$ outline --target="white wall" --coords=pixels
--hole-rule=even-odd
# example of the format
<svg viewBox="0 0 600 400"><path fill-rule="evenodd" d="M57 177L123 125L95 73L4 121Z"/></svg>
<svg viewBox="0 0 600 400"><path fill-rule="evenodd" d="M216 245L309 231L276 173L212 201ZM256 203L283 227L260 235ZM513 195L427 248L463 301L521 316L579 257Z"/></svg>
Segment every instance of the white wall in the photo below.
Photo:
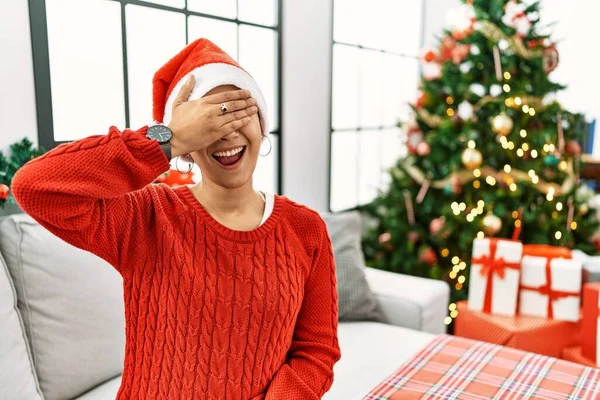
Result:
<svg viewBox="0 0 600 400"><path fill-rule="evenodd" d="M549 23L556 21L556 26L552 28L553 39L559 41L557 46L560 56L559 66L551 76L554 81L569 86L565 91L559 92L558 97L564 107L572 111L584 113L590 120L595 118L600 119L600 102L598 102L598 93L600 93L600 75L598 71L600 56L596 48L596 41L600 36L600 26L597 21L600 13L600 2L596 0L578 0L572 3L568 3L561 0L544 0L542 14L542 22ZM597 128L594 150L594 155L600 155L600 141L597 137L600 133Z"/></svg>
<svg viewBox="0 0 600 400"><path fill-rule="evenodd" d="M282 129L283 151L283 194L294 200L320 211L328 210L329 171L330 109L331 56L332 46L332 0L283 0L283 19L283 122Z"/></svg>
<svg viewBox="0 0 600 400"><path fill-rule="evenodd" d="M0 64L0 82L2 82L2 93L0 97L0 149L6 153L10 144L19 141L25 137L30 138L37 146L37 127L32 56L28 4L27 0L0 1L0 53L2 57Z"/></svg>
<svg viewBox="0 0 600 400"><path fill-rule="evenodd" d="M442 34L442 31L445 26L446 15L449 10L461 4L461 0L425 0L424 23L424 38L423 42L425 46L433 46L437 44L435 39Z"/></svg>

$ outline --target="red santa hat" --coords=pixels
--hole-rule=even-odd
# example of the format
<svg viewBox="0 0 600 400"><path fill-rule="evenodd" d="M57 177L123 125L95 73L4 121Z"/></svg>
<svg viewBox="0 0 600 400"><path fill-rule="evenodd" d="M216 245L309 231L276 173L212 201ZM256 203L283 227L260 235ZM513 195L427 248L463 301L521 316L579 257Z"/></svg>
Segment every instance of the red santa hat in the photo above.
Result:
<svg viewBox="0 0 600 400"><path fill-rule="evenodd" d="M189 74L193 74L195 78L195 84L188 100L198 100L215 87L223 85L234 85L241 89L249 90L252 97L256 100L259 112L259 117L263 134L269 134L266 102L257 84L250 74L243 69L238 63L221 49L209 40L201 38L189 44L156 72L153 78L153 118L158 123L168 124L172 116L172 106L177 95L183 86Z"/></svg>

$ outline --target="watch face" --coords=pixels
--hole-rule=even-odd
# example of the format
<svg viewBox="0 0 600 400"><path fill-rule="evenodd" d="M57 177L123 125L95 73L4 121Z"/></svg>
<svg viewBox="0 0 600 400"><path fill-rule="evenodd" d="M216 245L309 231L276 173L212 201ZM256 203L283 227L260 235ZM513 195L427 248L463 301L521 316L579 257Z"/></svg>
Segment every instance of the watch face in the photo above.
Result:
<svg viewBox="0 0 600 400"><path fill-rule="evenodd" d="M172 137L172 132L167 126L163 125L155 125L148 128L147 136L151 139L157 140L160 143L165 143L170 141Z"/></svg>

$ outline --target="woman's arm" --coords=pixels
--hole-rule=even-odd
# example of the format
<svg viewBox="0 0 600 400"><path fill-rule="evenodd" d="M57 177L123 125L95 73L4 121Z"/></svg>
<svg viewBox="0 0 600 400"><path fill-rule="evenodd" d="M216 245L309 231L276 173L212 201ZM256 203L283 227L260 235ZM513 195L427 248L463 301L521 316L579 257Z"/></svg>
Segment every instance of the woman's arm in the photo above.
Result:
<svg viewBox="0 0 600 400"><path fill-rule="evenodd" d="M122 274L125 266L135 260L136 252L145 249L139 244L152 239L147 236L152 232L154 206L152 190L141 190L169 168L169 161L156 141L146 138L147 126L137 131L126 130L122 133L113 126L107 135L93 136L68 144L64 144L29 162L16 173L12 182L13 195L21 207L44 227L70 244L98 255L110 263ZM192 101L187 101L196 81L191 74L189 79L179 92L173 106L173 117L169 126L173 133L171 148L173 157L203 149L212 143L249 123L252 115L257 113L256 103L247 90L234 90ZM222 114L219 104L226 102L232 112Z"/></svg>
<svg viewBox="0 0 600 400"><path fill-rule="evenodd" d="M143 233L151 222L153 209L149 190L139 191L162 173L169 169L169 161L156 141L146 138L147 127L136 131L126 130L122 132L112 126L107 135L92 136L68 144L64 144L29 162L16 172L11 185L14 197L22 209L52 233L74 246L91 252L106 260L122 273L139 242L144 240Z"/></svg>
<svg viewBox="0 0 600 400"><path fill-rule="evenodd" d="M320 246L315 252L311 271L305 285L305 292L302 306L297 319L292 344L288 354L287 361L276 374L269 387L266 396L266 400L312 400L320 399L329 389L333 381L333 366L341 357L337 336L338 314L338 303L336 283L335 266L331 242L324 223L321 219L320 230L322 234Z"/></svg>

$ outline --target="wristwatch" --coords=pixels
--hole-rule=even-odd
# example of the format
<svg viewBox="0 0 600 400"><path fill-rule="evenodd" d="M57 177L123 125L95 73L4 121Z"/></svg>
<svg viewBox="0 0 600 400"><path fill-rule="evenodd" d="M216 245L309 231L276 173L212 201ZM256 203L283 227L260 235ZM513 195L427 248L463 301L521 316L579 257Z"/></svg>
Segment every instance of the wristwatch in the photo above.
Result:
<svg viewBox="0 0 600 400"><path fill-rule="evenodd" d="M148 127L147 133L146 137L152 140L158 141L163 151L169 160L171 160L171 146L170 142L173 135L171 129L165 125L157 124Z"/></svg>

